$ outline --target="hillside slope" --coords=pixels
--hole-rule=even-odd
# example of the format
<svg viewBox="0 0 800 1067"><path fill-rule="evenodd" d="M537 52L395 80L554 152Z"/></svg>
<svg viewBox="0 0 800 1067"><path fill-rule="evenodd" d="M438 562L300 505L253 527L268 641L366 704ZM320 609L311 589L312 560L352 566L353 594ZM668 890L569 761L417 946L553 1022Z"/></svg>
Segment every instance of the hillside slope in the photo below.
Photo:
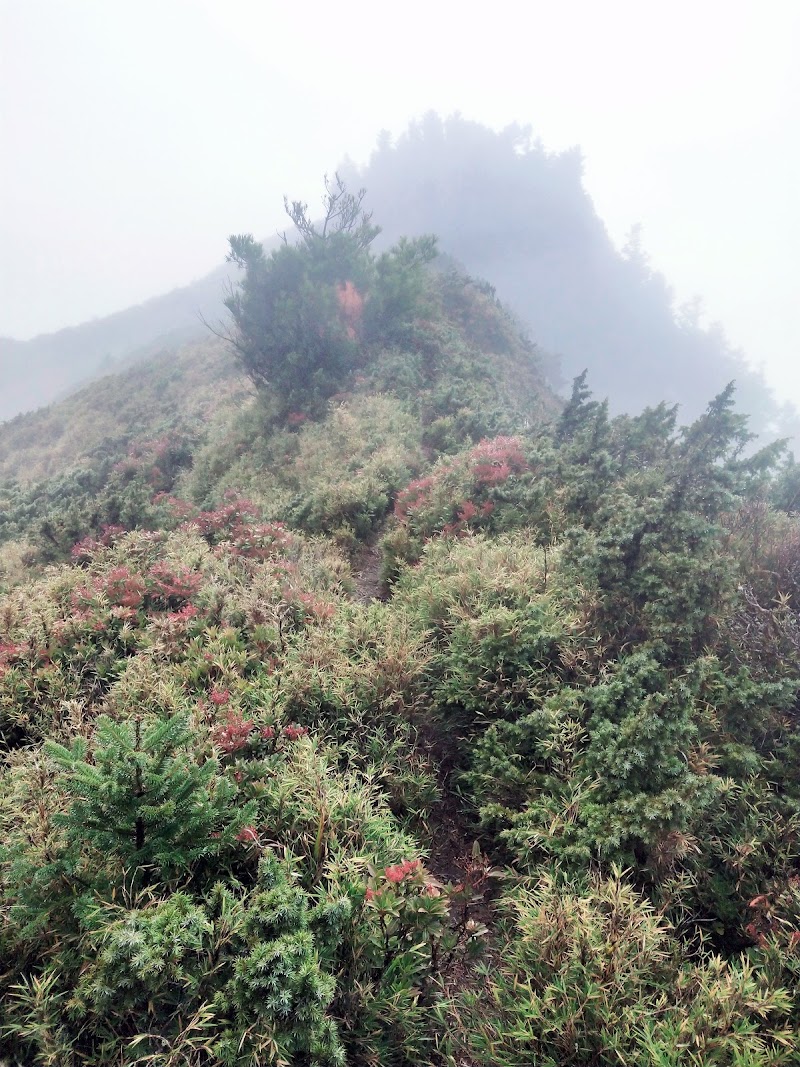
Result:
<svg viewBox="0 0 800 1067"><path fill-rule="evenodd" d="M204 338L209 334L200 317L217 319L223 288L230 272L223 266L197 282L106 317L25 341L0 338L0 421L46 405L89 380L113 370L115 362L131 357L145 358L166 347L174 348L185 342Z"/></svg>
<svg viewBox="0 0 800 1067"><path fill-rule="evenodd" d="M0 479L26 482L39 481L62 473L72 466L86 466L95 457L104 453L117 455L137 438L157 436L160 432L173 431L192 432L212 419L218 406L229 408L252 392L242 378L223 342L213 339L188 344L134 361L127 369L112 372L50 406L11 419L0 426Z"/></svg>
<svg viewBox="0 0 800 1067"><path fill-rule="evenodd" d="M534 348L518 336L517 328L487 290L455 274L430 276L440 309L437 322L428 321L425 343L414 351L385 349L366 372L345 383L322 422L301 418L288 430L256 396L223 343L216 339L165 352L98 381L50 408L18 416L0 427L0 541L36 542L43 559L61 558L77 539L106 525L158 522L149 502L154 493L180 490L205 507L220 503L227 490L247 493L273 518L290 519L305 529L352 537L352 530L378 523L405 479L437 455L485 435L554 417L560 405L548 389ZM318 497L301 502L312 487Z"/></svg>

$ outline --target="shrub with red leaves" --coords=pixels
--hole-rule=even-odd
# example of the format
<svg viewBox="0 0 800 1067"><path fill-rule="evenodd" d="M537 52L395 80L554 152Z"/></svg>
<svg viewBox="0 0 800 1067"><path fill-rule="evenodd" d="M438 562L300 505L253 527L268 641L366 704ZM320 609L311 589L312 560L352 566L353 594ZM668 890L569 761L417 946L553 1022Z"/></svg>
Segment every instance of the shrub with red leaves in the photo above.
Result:
<svg viewBox="0 0 800 1067"><path fill-rule="evenodd" d="M226 755L230 755L245 748L249 744L254 728L253 720L246 720L238 713L230 710L224 723L220 725L213 731L212 738L217 747Z"/></svg>
<svg viewBox="0 0 800 1067"><path fill-rule="evenodd" d="M179 471L191 461L191 448L187 439L178 433L169 433L156 438L139 440L132 443L125 458L114 466L113 470L127 481L138 477L144 479L154 488L164 492L170 489Z"/></svg>
<svg viewBox="0 0 800 1067"><path fill-rule="evenodd" d="M395 518L417 535L428 536L438 532L448 535L457 535L467 530L483 526L495 511L497 491L512 478L529 470L519 437L501 436L490 440L484 440L464 454L436 468L432 474L413 481L397 495L394 511Z"/></svg>
<svg viewBox="0 0 800 1067"><path fill-rule="evenodd" d="M236 835L235 840L240 843L251 845L258 845L260 842L258 831L251 825L246 825L240 829Z"/></svg>
<svg viewBox="0 0 800 1067"><path fill-rule="evenodd" d="M406 860L398 864L385 868L384 875L386 880L394 884L398 884L404 881L410 876L419 872L421 865L419 860Z"/></svg>
<svg viewBox="0 0 800 1067"><path fill-rule="evenodd" d="M397 495L394 511L395 517L402 521L407 521L409 516L425 507L430 501L430 490L442 479L436 479L431 475L413 481Z"/></svg>
<svg viewBox="0 0 800 1067"><path fill-rule="evenodd" d="M127 567L121 566L114 569L95 581L95 588L104 592L111 604L136 609L142 605L145 595L145 582L141 575L133 573Z"/></svg>
<svg viewBox="0 0 800 1067"><path fill-rule="evenodd" d="M151 606L174 610L181 607L197 593L202 582L202 576L184 566L171 564L165 561L159 561L153 565L147 573L145 581Z"/></svg>
<svg viewBox="0 0 800 1067"><path fill-rule="evenodd" d="M28 650L28 646L22 643L5 642L0 644L0 666L4 666L8 665L13 661L23 656Z"/></svg>
<svg viewBox="0 0 800 1067"><path fill-rule="evenodd" d="M158 493L153 499L154 504L166 507L171 517L179 521L181 529L196 530L213 549L222 546L230 554L253 559L267 559L283 553L291 543L292 537L284 524L279 522L262 523L260 509L250 501L233 494L227 494L226 502L217 508L200 512L194 505L165 493Z"/></svg>
<svg viewBox="0 0 800 1067"><path fill-rule="evenodd" d="M518 474L527 469L527 463L518 437L500 436L491 440L484 440L472 449L468 458L474 482L476 487L502 484L513 474Z"/></svg>
<svg viewBox="0 0 800 1067"><path fill-rule="evenodd" d="M90 561L101 548L107 547L115 542L126 531L123 526L114 524L106 524L98 537L88 535L76 543L71 550L71 557L73 562L78 564Z"/></svg>

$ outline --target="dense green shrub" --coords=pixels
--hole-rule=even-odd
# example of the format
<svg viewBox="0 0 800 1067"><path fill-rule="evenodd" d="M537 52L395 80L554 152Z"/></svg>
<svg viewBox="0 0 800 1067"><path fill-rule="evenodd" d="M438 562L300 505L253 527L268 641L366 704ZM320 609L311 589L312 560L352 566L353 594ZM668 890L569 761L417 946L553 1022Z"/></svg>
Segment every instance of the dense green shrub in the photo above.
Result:
<svg viewBox="0 0 800 1067"><path fill-rule="evenodd" d="M413 728L397 718L419 672L413 636L380 605L368 609L341 604L343 564L329 549L309 545L277 524L262 524L248 503L238 500L212 512L183 509L182 527L171 534L137 533L81 542L74 554L80 563L4 600L5 641L0 646L0 703L9 753L0 782L1 989L7 1007L0 1044L26 1062L176 1062L325 1064L378 1059L427 1064L441 1039L442 968L473 945L479 930L466 927L464 891L434 881L421 863L420 848L391 810L419 825L439 795L424 754L415 755ZM361 668L347 658L361 648Z"/></svg>
<svg viewBox="0 0 800 1067"><path fill-rule="evenodd" d="M325 217L319 227L310 221L306 205L296 202L286 209L299 232L298 244L284 243L268 257L249 234L230 237L230 259L246 272L234 293L225 301L236 325L232 340L242 368L258 387L278 395L284 414L316 411L366 360L365 345L398 343L423 308L425 288L423 267L437 255L433 237L405 240L376 259L369 247L379 231L360 207L365 192L350 194L338 178L326 184Z"/></svg>

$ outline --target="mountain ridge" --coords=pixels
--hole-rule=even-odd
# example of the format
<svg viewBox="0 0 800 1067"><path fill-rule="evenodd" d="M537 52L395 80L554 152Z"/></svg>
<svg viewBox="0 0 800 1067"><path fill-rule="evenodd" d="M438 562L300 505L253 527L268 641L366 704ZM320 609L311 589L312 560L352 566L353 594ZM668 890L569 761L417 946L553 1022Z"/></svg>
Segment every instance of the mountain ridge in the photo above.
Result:
<svg viewBox="0 0 800 1067"><path fill-rule="evenodd" d="M438 234L441 250L475 277L490 278L503 302L513 310L545 352L549 352L548 373L555 385L587 368L596 392L610 397L614 411L633 411L662 401L679 404L682 422L698 417L707 399L736 378L740 408L748 413L755 430L773 435L797 431L796 412L778 401L759 372L753 371L720 333L678 317L666 279L651 270L641 246L634 240L624 253L617 252L582 185L580 152L548 153L524 128L512 126L499 134L461 118L428 115L394 143L384 136L365 167L345 162L340 169L352 187L366 186L369 203L385 228L376 248L404 235ZM0 341L0 420L64 392L99 371L107 357L131 356L137 348L143 353L202 334L201 318L218 323L223 287L236 277L223 264L201 280L104 319L29 342Z"/></svg>

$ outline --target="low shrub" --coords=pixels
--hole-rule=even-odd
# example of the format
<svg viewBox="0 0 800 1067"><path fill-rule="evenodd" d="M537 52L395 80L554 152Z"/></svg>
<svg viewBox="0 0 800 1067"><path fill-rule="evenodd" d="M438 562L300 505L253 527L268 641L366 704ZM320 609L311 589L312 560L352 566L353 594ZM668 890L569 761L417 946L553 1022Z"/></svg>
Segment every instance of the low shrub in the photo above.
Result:
<svg viewBox="0 0 800 1067"><path fill-rule="evenodd" d="M581 1064L681 1067L685 1064L754 1067L792 1063L795 1055L793 1030L787 1025L791 999L785 989L770 986L750 962L730 963L702 951L693 957L682 950L670 927L617 871L609 879L591 878L585 886L566 885L547 873L516 891L504 901L510 928L495 965L484 973L489 995L465 995L464 1044L478 1063L493 1067L560 1067L567 1064Z"/></svg>

